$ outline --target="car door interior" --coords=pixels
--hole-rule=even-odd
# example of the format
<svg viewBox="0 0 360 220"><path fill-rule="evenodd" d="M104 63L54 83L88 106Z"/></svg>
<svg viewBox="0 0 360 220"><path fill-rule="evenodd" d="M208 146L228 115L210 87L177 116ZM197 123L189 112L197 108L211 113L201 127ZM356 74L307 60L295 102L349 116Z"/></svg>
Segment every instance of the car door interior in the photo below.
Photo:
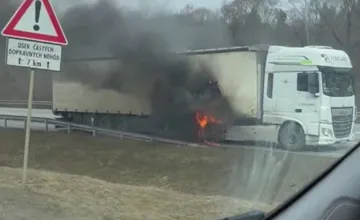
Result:
<svg viewBox="0 0 360 220"><path fill-rule="evenodd" d="M356 146L343 157L336 162L327 170L315 180L306 187L300 192L275 210L267 215L264 219L285 220L360 220L360 147Z"/></svg>

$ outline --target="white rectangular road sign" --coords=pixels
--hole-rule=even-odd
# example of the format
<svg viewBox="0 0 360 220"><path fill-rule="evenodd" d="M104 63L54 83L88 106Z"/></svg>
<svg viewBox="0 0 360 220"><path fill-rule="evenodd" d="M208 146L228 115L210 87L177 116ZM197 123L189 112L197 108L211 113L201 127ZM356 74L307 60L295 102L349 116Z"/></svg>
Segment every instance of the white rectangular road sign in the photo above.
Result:
<svg viewBox="0 0 360 220"><path fill-rule="evenodd" d="M61 61L62 47L59 45L50 44L31 41L26 40L9 38L7 46L6 63L7 65L37 69L56 71L60 71L61 67Z"/></svg>

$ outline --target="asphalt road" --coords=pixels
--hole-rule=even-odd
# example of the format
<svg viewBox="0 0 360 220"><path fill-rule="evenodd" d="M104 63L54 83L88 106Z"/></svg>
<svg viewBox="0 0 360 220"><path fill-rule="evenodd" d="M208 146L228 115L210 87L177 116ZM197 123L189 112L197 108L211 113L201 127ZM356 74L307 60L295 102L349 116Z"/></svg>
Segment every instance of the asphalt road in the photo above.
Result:
<svg viewBox="0 0 360 220"><path fill-rule="evenodd" d="M9 115L26 116L27 114L27 109L23 108L0 108L0 114L3 115ZM32 116L35 117L56 118L55 117L51 110L45 109L33 109L32 112Z"/></svg>
<svg viewBox="0 0 360 220"><path fill-rule="evenodd" d="M298 154L320 155L323 156L338 157L342 155L353 146L360 141L360 124L356 124L355 129L356 137L354 141L346 144L337 145L329 147L322 147L314 152L312 148L307 152L298 152ZM8 115L27 116L27 109L21 108L0 108L0 114L4 115ZM33 117L37 117L54 118L56 117L51 110L43 109L33 109L32 114ZM24 122L18 121L19 122L10 121L6 123L8 127L19 128L24 128ZM32 123L30 127L34 130L45 130L45 125L41 123ZM49 125L48 128L51 131L57 131L53 125ZM0 127L4 126L3 120L0 120ZM247 148L252 148L255 146L241 146ZM233 147L239 147L238 145Z"/></svg>
<svg viewBox="0 0 360 220"><path fill-rule="evenodd" d="M27 116L27 109L21 108L0 108L0 115L4 115ZM41 117L53 119L56 117L52 112L51 110L45 109L33 109L32 112L32 117ZM24 123L26 122L18 121L8 121L7 124L8 127L17 128L24 128ZM33 123L32 121L31 128L31 129L36 130L44 130L46 126L42 123ZM55 131L55 126L49 124L48 128L51 132L51 130ZM0 119L0 127L4 127L4 121Z"/></svg>

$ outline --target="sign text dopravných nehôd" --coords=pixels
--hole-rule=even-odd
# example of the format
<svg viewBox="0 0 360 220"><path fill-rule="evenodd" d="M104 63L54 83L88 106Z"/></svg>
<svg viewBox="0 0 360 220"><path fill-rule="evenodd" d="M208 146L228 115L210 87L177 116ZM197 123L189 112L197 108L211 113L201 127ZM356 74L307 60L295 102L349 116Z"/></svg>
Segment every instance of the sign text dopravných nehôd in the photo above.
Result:
<svg viewBox="0 0 360 220"><path fill-rule="evenodd" d="M17 44L17 48L8 48L8 54L11 55L19 56L23 56L31 58L36 58L43 59L59 61L61 58L57 53L56 55L56 50L53 48L56 46L48 45L42 45L41 43L31 42L33 43L23 42L18 42Z"/></svg>

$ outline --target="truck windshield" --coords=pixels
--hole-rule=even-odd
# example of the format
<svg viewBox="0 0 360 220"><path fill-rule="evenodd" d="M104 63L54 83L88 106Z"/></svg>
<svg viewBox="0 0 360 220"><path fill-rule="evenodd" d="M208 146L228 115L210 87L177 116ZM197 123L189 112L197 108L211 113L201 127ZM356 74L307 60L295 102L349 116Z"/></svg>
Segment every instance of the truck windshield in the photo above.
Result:
<svg viewBox="0 0 360 220"><path fill-rule="evenodd" d="M354 94L353 79L351 74L348 72L326 71L323 71L322 74L323 89L323 93L328 96L335 97L343 97L355 95Z"/></svg>

